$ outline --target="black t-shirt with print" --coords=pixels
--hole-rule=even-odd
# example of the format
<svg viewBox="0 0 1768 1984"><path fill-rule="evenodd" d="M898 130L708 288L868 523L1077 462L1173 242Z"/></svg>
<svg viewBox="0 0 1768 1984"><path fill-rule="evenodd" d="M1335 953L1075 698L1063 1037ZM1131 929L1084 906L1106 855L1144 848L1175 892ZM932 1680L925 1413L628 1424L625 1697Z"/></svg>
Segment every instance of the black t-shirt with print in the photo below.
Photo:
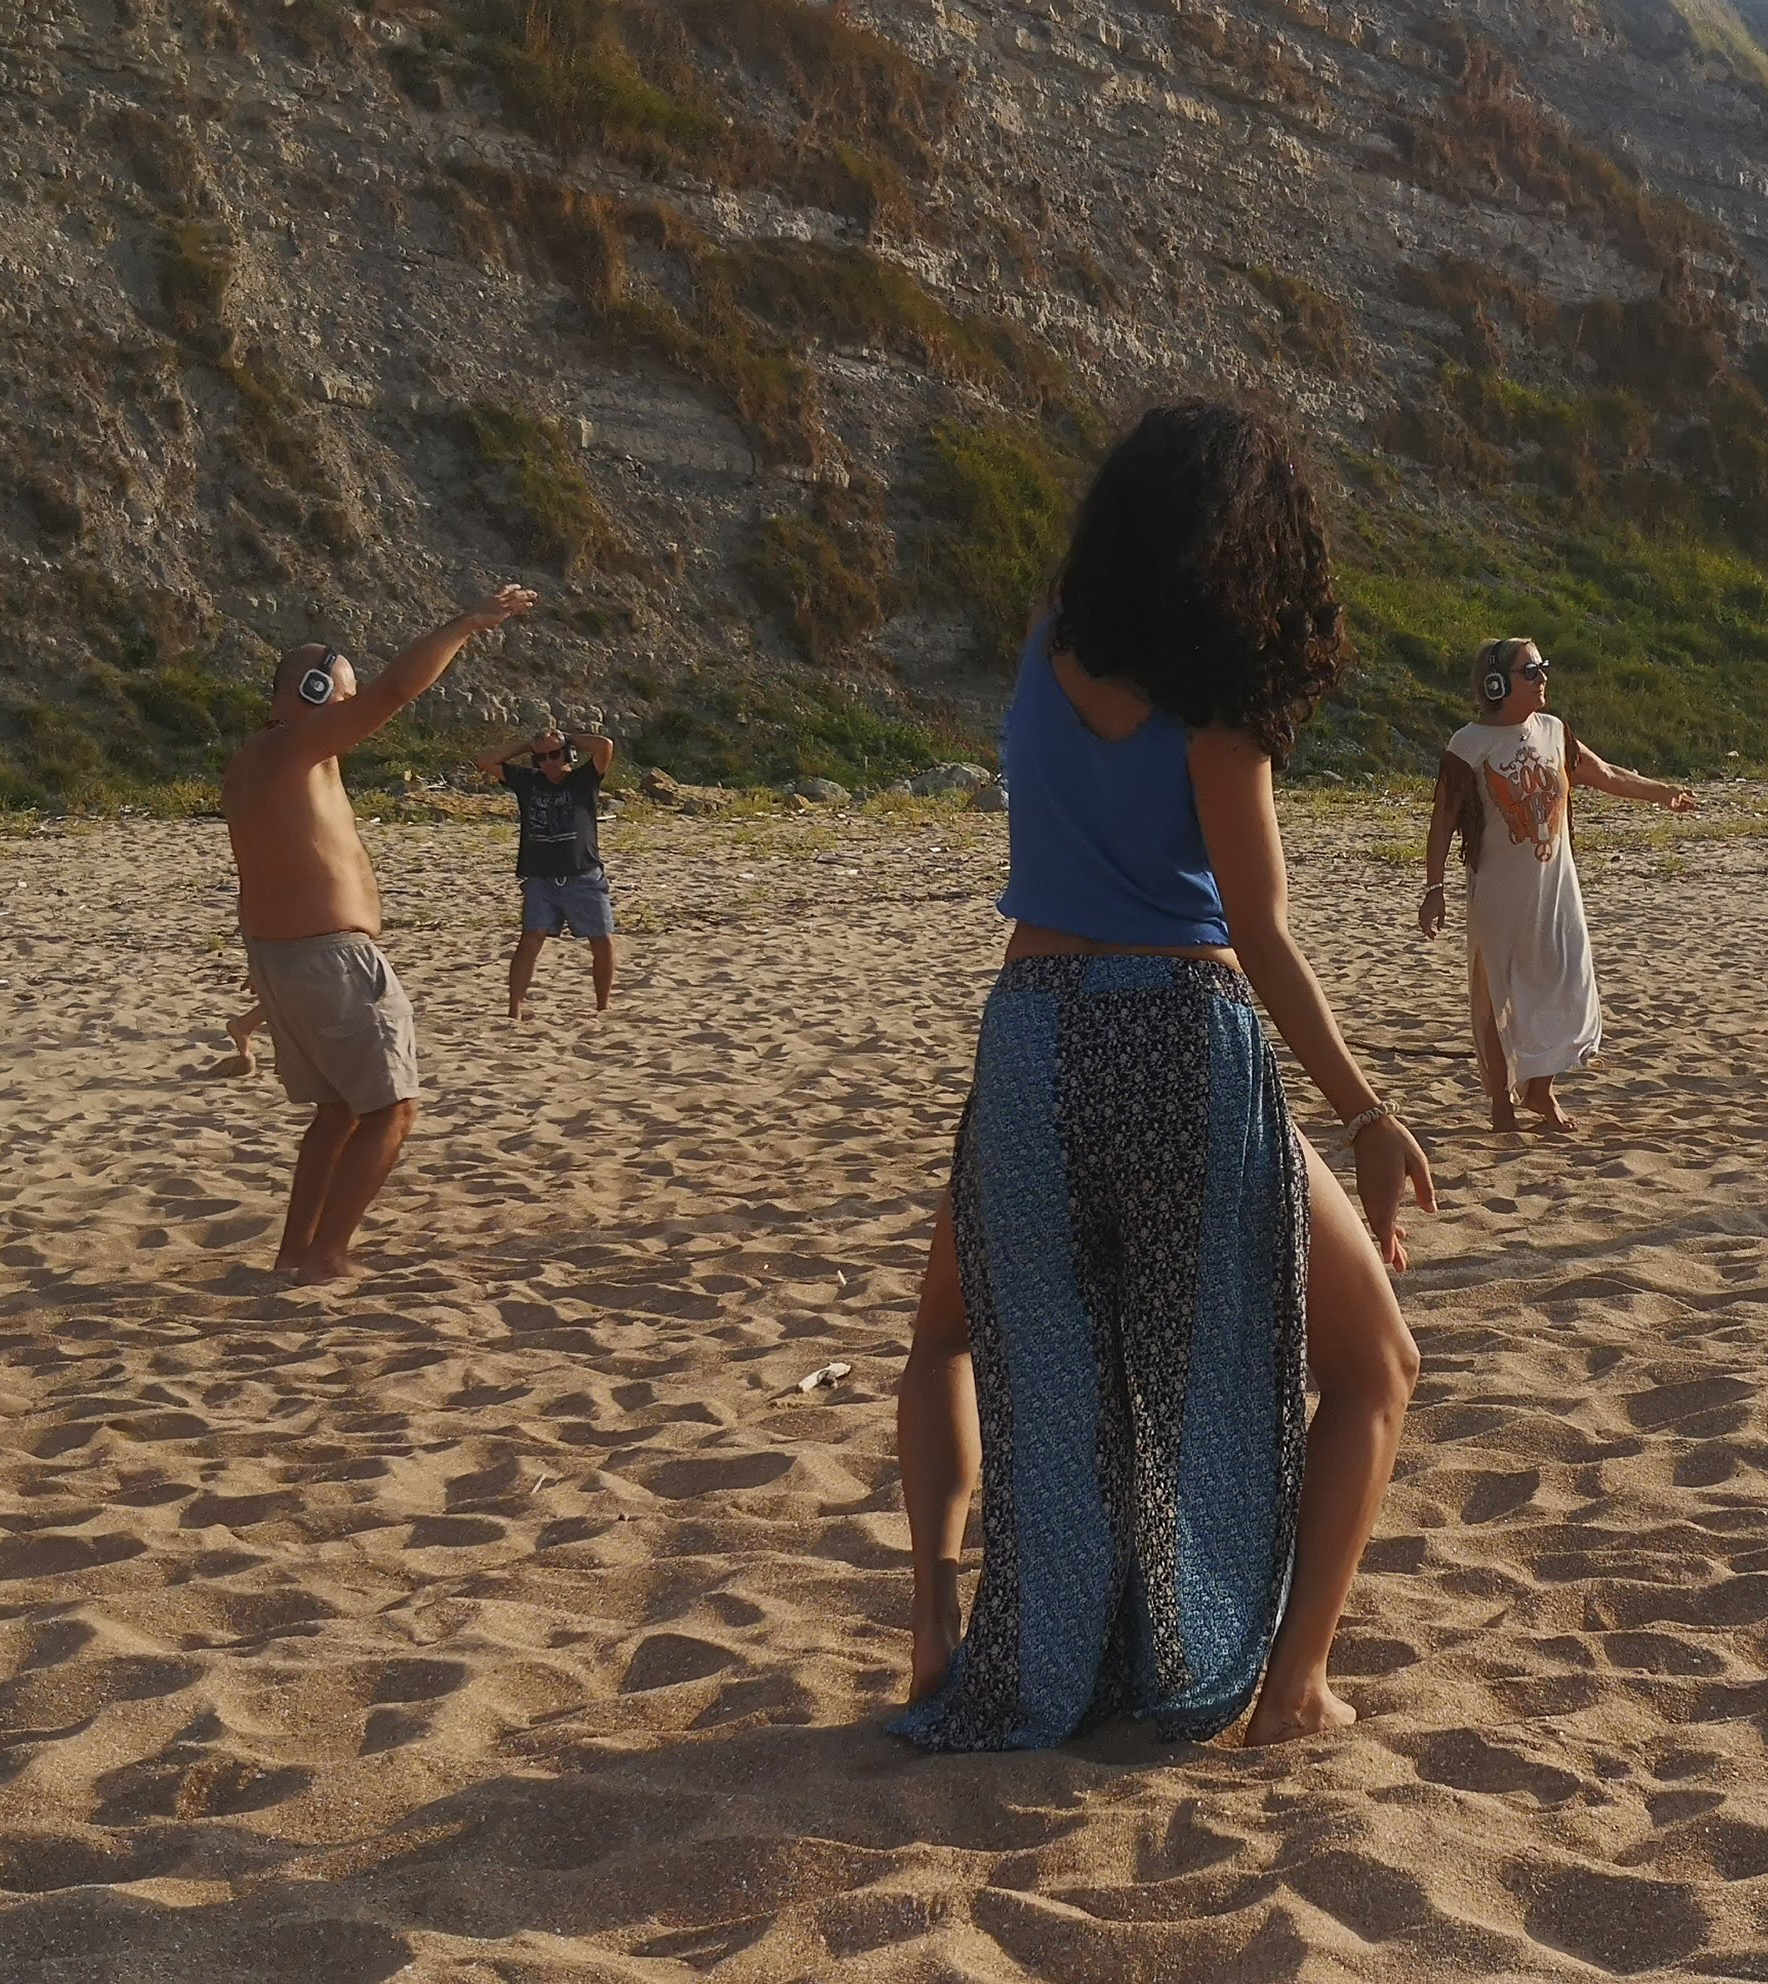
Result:
<svg viewBox="0 0 1768 1984"><path fill-rule="evenodd" d="M597 799L602 781L592 763L583 762L555 784L537 769L504 764L502 781L519 799L520 837L517 872L520 878L555 879L601 872L597 830Z"/></svg>

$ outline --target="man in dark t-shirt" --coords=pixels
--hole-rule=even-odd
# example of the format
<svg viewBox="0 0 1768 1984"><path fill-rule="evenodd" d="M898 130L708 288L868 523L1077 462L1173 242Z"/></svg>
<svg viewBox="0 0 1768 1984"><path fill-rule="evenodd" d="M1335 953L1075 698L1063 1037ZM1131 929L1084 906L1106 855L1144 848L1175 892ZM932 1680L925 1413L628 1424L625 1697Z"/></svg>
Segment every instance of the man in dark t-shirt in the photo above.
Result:
<svg viewBox="0 0 1768 1984"><path fill-rule="evenodd" d="M476 764L515 794L519 806L520 838L517 867L523 895L522 927L509 969L509 1014L518 1021L546 938L566 932L589 941L597 1011L607 1009L615 966L611 896L599 852L596 801L614 755L613 741L600 735L570 736L551 731L477 757ZM512 759L530 755L532 767L513 764Z"/></svg>

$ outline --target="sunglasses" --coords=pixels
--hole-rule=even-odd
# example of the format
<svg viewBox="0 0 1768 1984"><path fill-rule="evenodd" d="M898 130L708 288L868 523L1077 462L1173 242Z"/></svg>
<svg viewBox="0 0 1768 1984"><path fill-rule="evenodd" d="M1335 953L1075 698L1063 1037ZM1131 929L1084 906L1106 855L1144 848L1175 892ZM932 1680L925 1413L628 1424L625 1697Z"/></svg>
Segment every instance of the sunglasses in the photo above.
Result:
<svg viewBox="0 0 1768 1984"><path fill-rule="evenodd" d="M537 751L533 754L536 763L544 763L563 759L566 753L562 750L556 750Z"/></svg>
<svg viewBox="0 0 1768 1984"><path fill-rule="evenodd" d="M1515 670L1515 674L1526 680L1536 683L1542 683L1547 680L1550 670L1550 664L1543 659L1523 664Z"/></svg>

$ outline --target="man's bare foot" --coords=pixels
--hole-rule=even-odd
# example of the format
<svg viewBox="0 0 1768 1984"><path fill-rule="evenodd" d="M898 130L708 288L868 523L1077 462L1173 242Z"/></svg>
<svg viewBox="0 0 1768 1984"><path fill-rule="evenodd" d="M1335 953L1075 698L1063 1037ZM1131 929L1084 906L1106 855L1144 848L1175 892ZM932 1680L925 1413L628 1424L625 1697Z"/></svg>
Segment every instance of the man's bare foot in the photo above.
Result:
<svg viewBox="0 0 1768 1984"><path fill-rule="evenodd" d="M1522 1095L1523 1106L1542 1118L1546 1128L1559 1134L1571 1134L1578 1128L1576 1120L1567 1115L1553 1094L1551 1080L1528 1083Z"/></svg>
<svg viewBox="0 0 1768 1984"><path fill-rule="evenodd" d="M928 1606L917 1600L911 1612L912 1639L910 1704L936 1692L945 1680L951 1658L962 1637L960 1611L954 1577L951 1588Z"/></svg>
<svg viewBox="0 0 1768 1984"><path fill-rule="evenodd" d="M1244 1735L1244 1747L1263 1747L1347 1728L1357 1720L1356 1709L1335 1695L1329 1686L1322 1682L1295 1701L1272 1701L1268 1690L1262 1694Z"/></svg>
<svg viewBox="0 0 1768 1984"><path fill-rule="evenodd" d="M1494 1132L1504 1133L1515 1132L1519 1127L1513 1104L1507 1097L1492 1102L1491 1123Z"/></svg>
<svg viewBox="0 0 1768 1984"><path fill-rule="evenodd" d="M293 1279L298 1277L304 1263L304 1256L297 1254L287 1254L279 1253L273 1265L273 1272L286 1278Z"/></svg>
<svg viewBox="0 0 1768 1984"><path fill-rule="evenodd" d="M522 1001L512 1000L509 1006L508 1017L512 1023L520 1023L525 1016Z"/></svg>
<svg viewBox="0 0 1768 1984"><path fill-rule="evenodd" d="M304 1286L322 1285L350 1278L356 1271L346 1253L331 1255L312 1251L304 1258L295 1275L296 1284Z"/></svg>
<svg viewBox="0 0 1768 1984"><path fill-rule="evenodd" d="M238 1071L242 1075L253 1073L255 1069L255 1059L251 1046L251 1029L243 1027L238 1019L226 1023L225 1030L235 1046L242 1064Z"/></svg>

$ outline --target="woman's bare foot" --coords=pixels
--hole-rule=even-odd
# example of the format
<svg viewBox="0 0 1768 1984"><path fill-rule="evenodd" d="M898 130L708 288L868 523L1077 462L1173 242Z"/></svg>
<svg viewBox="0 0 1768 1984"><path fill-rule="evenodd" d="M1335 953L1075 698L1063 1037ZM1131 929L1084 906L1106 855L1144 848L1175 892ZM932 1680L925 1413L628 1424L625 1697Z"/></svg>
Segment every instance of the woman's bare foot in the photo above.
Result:
<svg viewBox="0 0 1768 1984"><path fill-rule="evenodd" d="M273 1265L273 1271L280 1276L291 1279L297 1278L301 1272L304 1256L297 1254L287 1254L279 1253Z"/></svg>
<svg viewBox="0 0 1768 1984"><path fill-rule="evenodd" d="M1298 1699L1273 1700L1268 1687L1261 1695L1243 1738L1244 1747L1263 1747L1347 1728L1357 1720L1357 1711L1322 1682L1306 1690Z"/></svg>
<svg viewBox="0 0 1768 1984"><path fill-rule="evenodd" d="M1574 1133L1578 1127L1575 1119L1566 1114L1553 1093L1551 1078L1542 1078L1529 1082L1525 1087L1522 1098L1524 1107L1541 1117L1546 1127L1559 1134Z"/></svg>
<svg viewBox="0 0 1768 1984"><path fill-rule="evenodd" d="M1514 1107L1509 1096L1492 1100L1491 1123L1493 1131L1501 1133L1516 1132L1519 1126Z"/></svg>
<svg viewBox="0 0 1768 1984"><path fill-rule="evenodd" d="M945 1679L949 1663L962 1637L961 1616L955 1566L941 1566L940 1588L929 1601L917 1594L911 1609L912 1650L909 1701L913 1703L937 1691Z"/></svg>

